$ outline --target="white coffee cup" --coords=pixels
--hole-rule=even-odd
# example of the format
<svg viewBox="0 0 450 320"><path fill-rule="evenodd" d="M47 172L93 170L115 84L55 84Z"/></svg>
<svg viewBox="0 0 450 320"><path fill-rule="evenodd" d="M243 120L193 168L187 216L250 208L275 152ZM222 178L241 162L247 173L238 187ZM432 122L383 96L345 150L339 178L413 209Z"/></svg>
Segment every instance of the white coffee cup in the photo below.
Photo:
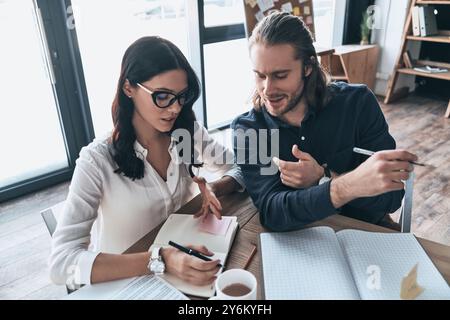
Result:
<svg viewBox="0 0 450 320"><path fill-rule="evenodd" d="M216 293L215 297L209 298L212 300L256 300L257 294L257 281L254 275L248 271L241 269L231 269L224 272L217 278L215 283ZM250 289L250 292L239 296L235 295L230 295L223 292L223 290L231 285L235 285L238 284L242 285Z"/></svg>

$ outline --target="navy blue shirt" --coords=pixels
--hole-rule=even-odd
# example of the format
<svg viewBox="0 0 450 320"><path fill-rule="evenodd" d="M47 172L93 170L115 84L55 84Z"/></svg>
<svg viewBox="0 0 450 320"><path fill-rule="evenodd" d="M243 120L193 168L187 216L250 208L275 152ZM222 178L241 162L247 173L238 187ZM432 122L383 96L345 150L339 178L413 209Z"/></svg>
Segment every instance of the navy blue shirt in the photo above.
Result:
<svg viewBox="0 0 450 320"><path fill-rule="evenodd" d="M314 108L310 108L299 126L292 126L271 115L262 107L260 111L252 110L234 120L231 126L234 132L238 129L246 131L250 129L279 129L279 158L288 161L299 161L292 154L292 145L297 144L300 150L308 153L321 165L326 164L333 171L340 174L353 170L368 158L353 152L354 146L374 151L395 149L396 145L395 141L388 131L388 126L374 94L364 85L351 85L340 82L330 85L332 94L331 98L321 111L316 112ZM258 144L253 143L251 147L246 140L244 161L237 159L242 171L247 189L254 203L259 210L261 225L275 231L285 231L297 229L305 225L337 213L373 223L378 223L386 213L392 213L400 207L404 191L389 192L379 196L356 199L337 209L333 207L330 197L330 182L303 189L294 189L282 184L279 173L268 175L261 175L261 167L269 167L270 163L263 163L259 157L257 163L249 161L249 152L257 152L260 141L258 135ZM234 136L234 150L236 156L239 148ZM270 151L270 133L267 145Z"/></svg>

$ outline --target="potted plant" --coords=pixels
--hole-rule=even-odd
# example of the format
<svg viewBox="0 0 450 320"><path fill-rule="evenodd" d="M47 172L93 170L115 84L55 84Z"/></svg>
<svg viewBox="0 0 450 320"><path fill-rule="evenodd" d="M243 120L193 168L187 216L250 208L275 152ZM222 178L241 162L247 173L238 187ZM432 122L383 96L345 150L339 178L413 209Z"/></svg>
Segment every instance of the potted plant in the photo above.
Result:
<svg viewBox="0 0 450 320"><path fill-rule="evenodd" d="M366 45L369 44L369 40L371 31L369 27L369 19L370 17L367 11L365 11L362 16L361 29L361 40L360 44L362 45Z"/></svg>

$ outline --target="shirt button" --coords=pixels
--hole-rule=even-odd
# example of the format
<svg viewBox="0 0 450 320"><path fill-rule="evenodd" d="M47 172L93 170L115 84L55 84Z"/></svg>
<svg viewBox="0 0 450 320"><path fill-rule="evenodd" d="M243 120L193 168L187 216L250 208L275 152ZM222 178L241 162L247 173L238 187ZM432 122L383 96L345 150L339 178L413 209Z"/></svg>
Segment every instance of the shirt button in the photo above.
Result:
<svg viewBox="0 0 450 320"><path fill-rule="evenodd" d="M301 138L302 141L305 141L306 138L303 136Z"/></svg>

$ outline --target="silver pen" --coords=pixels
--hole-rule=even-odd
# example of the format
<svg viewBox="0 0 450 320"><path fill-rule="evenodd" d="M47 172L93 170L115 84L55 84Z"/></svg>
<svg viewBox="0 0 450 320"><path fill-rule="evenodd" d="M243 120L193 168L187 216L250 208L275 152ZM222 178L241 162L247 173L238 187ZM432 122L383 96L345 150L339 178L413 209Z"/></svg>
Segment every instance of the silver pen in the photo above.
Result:
<svg viewBox="0 0 450 320"><path fill-rule="evenodd" d="M353 152L360 154L367 155L367 156L371 156L376 152L368 150L356 147L354 147L353 150ZM416 165L422 166L426 166L426 165L422 163L418 163L413 161L407 161L410 163Z"/></svg>

